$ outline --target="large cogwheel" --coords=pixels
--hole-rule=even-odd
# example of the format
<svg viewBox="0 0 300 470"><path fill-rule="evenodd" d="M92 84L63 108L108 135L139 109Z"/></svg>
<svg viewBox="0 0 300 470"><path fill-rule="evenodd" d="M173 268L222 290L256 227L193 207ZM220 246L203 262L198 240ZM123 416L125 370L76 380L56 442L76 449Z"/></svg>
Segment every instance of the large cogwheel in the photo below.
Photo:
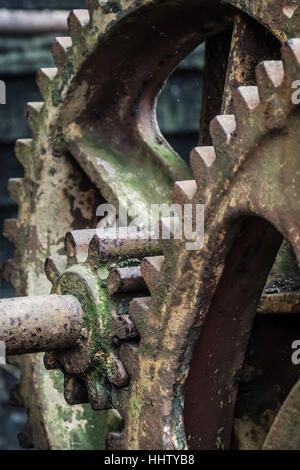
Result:
<svg viewBox="0 0 300 470"><path fill-rule="evenodd" d="M23 295L45 294L49 292L49 282L43 277L44 259L51 255L63 254L64 234L72 229L87 229L95 226L96 206L104 201L118 205L118 201L127 198L128 204L135 203L139 217L146 220L150 204L170 201L170 190L175 180L190 180L190 171L176 153L170 148L161 135L156 122L155 111L156 99L165 79L185 55L197 45L207 40L207 52L206 95L211 98L204 105L201 135L203 143L208 139L207 124L220 107L225 113L231 108L232 87L253 81L254 66L265 57L276 57L278 52L277 41L281 42L299 34L299 9L293 0L274 5L272 1L200 1L146 0L142 2L130 0L88 0L88 10L74 10L69 17L70 38L57 38L52 49L57 68L40 70L38 82L44 101L40 103L29 103L26 114L33 133L33 139L17 141L16 152L25 169L25 178L10 181L11 196L19 203L19 219L7 221L4 233L16 244L15 259L6 266L6 275ZM34 445L38 448L79 448L102 447L104 436L114 420L114 415L108 412L95 414L85 407L70 408L61 400L62 380L56 371L45 374L41 356L17 359L23 378L20 387L13 392L14 402L28 409L29 421L21 436L24 446ZM229 52L229 68L218 81L212 68L217 65L213 52L216 43L225 63ZM261 28L255 41L256 24L250 16L274 34L268 36ZM132 435L128 440L128 446L136 446L135 439ZM223 103L222 98L225 78L226 82ZM167 323L160 325L160 331L164 330ZM166 298L163 291L158 298ZM99 432L95 441L95 427ZM146 382L139 393L147 387Z"/></svg>
<svg viewBox="0 0 300 470"><path fill-rule="evenodd" d="M299 158L300 106L292 98L296 82L300 77L300 38L290 40L282 46L282 61L263 61L256 69L257 86L240 87L233 93L233 115L218 115L211 123L210 130L213 146L195 148L190 155L195 180L176 182L173 192L173 202L179 204L205 204L205 232L203 249L197 251L187 250L185 240L162 240L163 256L143 259L141 270L152 297L134 299L130 306L130 315L140 333L139 355L139 371L134 375L130 391L119 391L115 400L124 417L125 427L121 435L111 435L111 446L135 449L228 449L232 445L232 432L236 432L240 447L247 440L253 445L251 431L257 431L249 415L247 431L235 417L237 410L237 395L249 337L257 310L262 314L275 314L278 318L271 318L271 328L261 331L265 336L258 360L248 373L248 382L254 379L261 381L259 390L248 389L248 412L251 398L260 410L261 416L272 415L260 446L267 448L299 448L299 383L294 387L272 425L273 419L289 391L299 379L299 369L291 363L291 344L299 332L299 320L291 315L299 311L299 294L264 295L260 304L260 298L283 237L290 243L299 264L300 260L299 222L300 218L299 196L300 180ZM278 331L274 333L274 323Z"/></svg>

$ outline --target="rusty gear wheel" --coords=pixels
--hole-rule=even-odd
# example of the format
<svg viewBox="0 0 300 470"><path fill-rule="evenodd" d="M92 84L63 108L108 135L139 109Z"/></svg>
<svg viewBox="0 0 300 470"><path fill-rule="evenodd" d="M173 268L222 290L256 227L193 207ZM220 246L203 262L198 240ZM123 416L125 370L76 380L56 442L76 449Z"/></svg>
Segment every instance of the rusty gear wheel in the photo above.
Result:
<svg viewBox="0 0 300 470"><path fill-rule="evenodd" d="M253 23L243 13L263 24L281 42L300 33L299 12L292 0L274 8L271 1L189 1L170 1L119 2L88 0L88 10L73 11L69 18L70 38L57 38L52 49L57 68L40 70L38 83L44 99L44 103L29 103L26 114L33 133L33 139L18 141L15 152L25 169L25 178L10 181L11 196L19 203L19 219L7 221L5 233L16 245L15 259L6 266L6 275L22 295L37 295L49 293L49 283L44 277L44 258L63 254L64 234L71 229L88 229L96 225L96 208L103 200L115 204L124 197L138 206L138 214L141 218L149 211L150 204L170 201L169 192L175 180L190 180L190 171L161 136L155 118L155 106L157 95L165 79L184 56L198 44L207 40L207 71L213 67L214 59L209 53L214 47L214 37L219 45L218 34L234 25L223 103L220 102L220 89L223 93L225 75L217 84L215 93L209 91L210 75L206 77L208 96L213 96L212 101L204 104L205 116L202 120L201 141L208 139L207 124L220 106L225 113L230 109L232 90L237 85L251 82L255 64L265 57L277 57L273 38L268 38L262 47L261 40L247 42L248 35L253 35ZM86 408L69 408L60 398L62 383L57 372L44 373L41 355L16 359L23 376L21 386L13 392L14 403L27 407L29 414L29 421L22 435L23 445L41 448L100 448L103 444L103 438L115 417L110 414L93 414ZM144 439L127 434L132 419L139 414L139 407L135 410L129 408L124 444L127 448L140 447ZM169 447L168 424L163 433L162 449ZM145 390L147 382L136 392L139 379L133 385L132 396ZM118 392L111 397L117 410L123 407L116 404ZM164 287L168 296L170 275L165 281ZM139 374L142 378L149 366L143 365ZM178 437L177 448L184 446L185 440ZM98 432L97 439L91 439L95 425ZM165 296L163 292L156 294L161 303ZM227 58L228 46L220 53ZM190 318L184 328L189 331ZM178 267L183 262L178 254ZM163 322L160 331L164 330L167 324ZM145 307L140 299L141 311Z"/></svg>

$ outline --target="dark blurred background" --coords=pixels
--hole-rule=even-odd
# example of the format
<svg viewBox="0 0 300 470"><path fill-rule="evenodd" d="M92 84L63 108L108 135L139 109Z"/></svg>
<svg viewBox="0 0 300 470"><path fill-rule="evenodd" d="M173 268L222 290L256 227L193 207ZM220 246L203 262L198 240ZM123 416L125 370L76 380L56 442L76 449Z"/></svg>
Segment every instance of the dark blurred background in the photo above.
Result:
<svg viewBox="0 0 300 470"><path fill-rule="evenodd" d="M35 82L35 76L38 68L54 66L51 53L53 37L67 34L66 18L68 9L86 7L84 0L0 0L0 80L5 81L7 90L6 105L0 105L0 156L1 160L0 183L0 261L1 265L13 255L13 247L2 235L3 219L17 217L17 208L11 200L7 191L8 178L22 176L23 169L14 156L14 144L16 139L30 137L30 133L24 118L25 102L42 100ZM201 99L202 83L203 49L200 47L188 56L169 79L161 94L158 105L158 120L163 134L179 154L187 161L191 148L197 144ZM25 411L12 408L9 403L9 390L18 379L17 371L11 372L0 366L0 449L18 449L17 434L25 419ZM9 297L14 295L13 287L0 280L0 297Z"/></svg>

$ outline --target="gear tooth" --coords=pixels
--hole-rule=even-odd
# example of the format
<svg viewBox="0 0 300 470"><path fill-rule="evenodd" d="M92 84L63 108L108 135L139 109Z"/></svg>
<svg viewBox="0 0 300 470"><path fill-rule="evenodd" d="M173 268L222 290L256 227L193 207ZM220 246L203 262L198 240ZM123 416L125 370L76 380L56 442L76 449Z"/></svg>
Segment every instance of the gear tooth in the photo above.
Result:
<svg viewBox="0 0 300 470"><path fill-rule="evenodd" d="M191 160L193 171L197 184L197 201L207 205L207 206L217 197L219 197L222 192L228 185L233 173L237 171L239 167L239 162L240 154L229 152L225 148L222 153L222 146L219 142L218 152L220 150L220 155L217 156L216 151L214 147L197 147L192 151Z"/></svg>
<svg viewBox="0 0 300 470"><path fill-rule="evenodd" d="M164 256L159 256L155 257L148 257L143 259L141 265L141 272L145 282L149 289L150 293L153 292L156 282L161 270L162 266L164 262Z"/></svg>
<svg viewBox="0 0 300 470"><path fill-rule="evenodd" d="M39 128L40 124L41 121L40 116L44 107L44 102L28 102L25 111L25 117L31 130L34 132L37 132Z"/></svg>
<svg viewBox="0 0 300 470"><path fill-rule="evenodd" d="M25 168L27 164L31 158L33 150L33 143L32 139L19 139L16 141L15 148L15 153L18 160Z"/></svg>
<svg viewBox="0 0 300 470"><path fill-rule="evenodd" d="M194 180L184 180L186 181L175 182L172 193L172 198L173 202L179 204L183 207L185 203L191 203L196 193L197 188L196 181Z"/></svg>
<svg viewBox="0 0 300 470"><path fill-rule="evenodd" d="M79 230L66 233L65 242L65 249L68 261L68 265L71 265L77 263L86 261L88 256L89 246L91 241L96 234L96 230Z"/></svg>
<svg viewBox="0 0 300 470"><path fill-rule="evenodd" d="M37 78L37 84L40 90L42 96L45 101L49 98L49 95L51 98L52 85L54 80L57 75L57 68L52 67L54 68L43 68L38 71Z"/></svg>
<svg viewBox="0 0 300 470"><path fill-rule="evenodd" d="M114 389L113 391L112 398L112 402L113 408L115 408L119 413L126 422L127 413L126 412L128 406L129 400L129 392L125 389Z"/></svg>
<svg viewBox="0 0 300 470"><path fill-rule="evenodd" d="M139 370L138 346L138 342L125 342L121 344L119 351L119 355L122 362L131 378L136 378Z"/></svg>
<svg viewBox="0 0 300 470"><path fill-rule="evenodd" d="M116 386L118 387L122 387L128 385L129 381L129 377L123 364L119 358L117 357L115 353L111 352L108 358L108 377L111 382Z"/></svg>
<svg viewBox="0 0 300 470"><path fill-rule="evenodd" d="M176 246L176 242L181 243L182 241L183 217L184 213L178 214L178 212L176 217L163 217L158 221L155 234L158 239L159 245L161 249L161 253L157 253L158 257L162 253L164 253L171 257L171 256L175 256ZM177 212L177 207L175 211Z"/></svg>
<svg viewBox="0 0 300 470"><path fill-rule="evenodd" d="M273 95L276 90L280 87L283 81L284 77L284 70L282 61L264 61L257 65L256 70L256 78L259 90L259 95L262 101L266 101L269 97Z"/></svg>
<svg viewBox="0 0 300 470"><path fill-rule="evenodd" d="M106 450L115 450L113 451L121 450L122 448L122 433L112 432L108 434L108 436L106 440L106 445L105 443Z"/></svg>
<svg viewBox="0 0 300 470"><path fill-rule="evenodd" d="M82 41L82 36L83 32L88 25L90 21L90 17L88 9L77 9L71 11L68 17L68 23L70 34L72 38L74 45L80 46Z"/></svg>
<svg viewBox="0 0 300 470"><path fill-rule="evenodd" d="M24 182L23 178L11 178L8 182L8 190L13 201L19 204L22 199L23 193L24 195Z"/></svg>
<svg viewBox="0 0 300 470"><path fill-rule="evenodd" d="M13 406L18 407L25 407L25 405L21 390L21 386L20 383L17 383L10 391L10 402Z"/></svg>
<svg viewBox="0 0 300 470"><path fill-rule="evenodd" d="M281 51L285 72L286 80L289 81L289 76L294 81L300 78L300 38L294 38L296 39L291 39L286 43L282 45ZM287 84L290 85L290 83Z"/></svg>
<svg viewBox="0 0 300 470"><path fill-rule="evenodd" d="M18 222L18 220L16 219L5 219L3 225L3 233L4 237L8 239L11 243L15 244L16 240L18 227L17 228Z"/></svg>
<svg viewBox="0 0 300 470"><path fill-rule="evenodd" d="M221 148L225 144L229 144L231 140L232 135L236 130L236 121L234 115L219 115L214 118L211 122L210 127L210 133L215 148Z"/></svg>
<svg viewBox="0 0 300 470"><path fill-rule="evenodd" d="M159 255L161 254L161 248L156 238L152 232L147 230L137 230L136 228L128 229L125 227L119 227L116 234L116 229L105 229L97 230L97 234L92 239L89 246L88 255L88 259L91 265L97 266L98 263L111 262L114 260L118 260L132 258L141 258L148 254Z"/></svg>
<svg viewBox="0 0 300 470"><path fill-rule="evenodd" d="M62 273L66 269L67 265L67 257L65 256L54 256L47 258L45 262L45 272L48 279L52 284L54 284Z"/></svg>
<svg viewBox="0 0 300 470"><path fill-rule="evenodd" d="M259 106L260 102L259 94L257 86L243 86L236 89L233 94L233 99L235 115L237 118L237 126L243 122L243 117L245 120L245 115L250 112L252 112Z"/></svg>
<svg viewBox="0 0 300 470"><path fill-rule="evenodd" d="M54 61L59 71L60 70L61 70L65 64L69 57L72 47L72 38L70 37L56 37L52 47L52 50Z"/></svg>
<svg viewBox="0 0 300 470"><path fill-rule="evenodd" d="M146 297L142 298L136 298L131 301L129 308L129 315L134 323L140 335L142 336L144 329L148 322L148 317L151 304L152 300L151 297Z"/></svg>

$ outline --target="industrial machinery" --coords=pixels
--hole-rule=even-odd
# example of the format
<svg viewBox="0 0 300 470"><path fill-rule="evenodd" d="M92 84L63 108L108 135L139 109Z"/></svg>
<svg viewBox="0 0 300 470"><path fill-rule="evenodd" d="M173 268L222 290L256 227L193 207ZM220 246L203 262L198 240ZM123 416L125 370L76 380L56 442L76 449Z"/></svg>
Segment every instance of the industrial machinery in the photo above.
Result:
<svg viewBox="0 0 300 470"><path fill-rule="evenodd" d="M15 257L6 267L5 274L18 290L19 298L0 300L0 340L5 342L7 354L22 371L22 382L11 392L14 403L28 409L28 422L21 434L23 446L46 449L100 448L121 449L300 449L300 368L291 361L291 343L300 338L299 312L300 208L300 166L299 162L300 108L295 92L300 75L300 9L298 0L87 0L88 10L74 10L69 17L70 37L57 38L52 49L57 68L40 70L37 78L44 102L28 104L26 113L34 138L16 142L16 154L26 170L24 178L9 181L10 193L19 206L18 220L6 221L5 235L16 244ZM198 147L191 149L191 170L162 137L156 121L156 100L165 80L183 58L202 42L206 42L205 79ZM205 207L204 244L198 250L186 250L186 239L154 239L147 225L151 205L164 203ZM102 203L117 205L125 198L137 208L141 228L115 237L103 219L101 230L97 230L96 208ZM190 225L195 225L195 210L190 215ZM160 221L161 233L168 220Z"/></svg>

